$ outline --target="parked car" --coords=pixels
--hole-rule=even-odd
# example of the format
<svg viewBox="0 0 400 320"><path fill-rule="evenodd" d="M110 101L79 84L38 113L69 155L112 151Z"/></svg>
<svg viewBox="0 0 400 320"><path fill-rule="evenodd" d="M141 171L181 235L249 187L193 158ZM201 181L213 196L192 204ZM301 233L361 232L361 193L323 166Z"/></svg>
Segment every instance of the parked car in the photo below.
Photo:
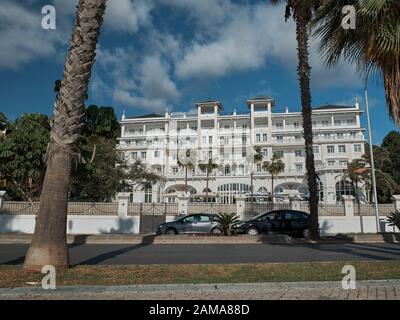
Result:
<svg viewBox="0 0 400 320"><path fill-rule="evenodd" d="M201 234L222 235L223 229L220 223L216 220L216 216L212 214L203 213L199 214L194 214L185 216L178 219L174 221L163 223L158 226L156 233L158 234L192 234L196 233Z"/></svg>
<svg viewBox="0 0 400 320"><path fill-rule="evenodd" d="M308 238L309 232L309 214L301 211L289 210L276 210L265 213L262 213L246 221L242 221L234 225L233 228L234 233L239 234L243 234L256 235L261 233L272 234L286 234L291 236Z"/></svg>

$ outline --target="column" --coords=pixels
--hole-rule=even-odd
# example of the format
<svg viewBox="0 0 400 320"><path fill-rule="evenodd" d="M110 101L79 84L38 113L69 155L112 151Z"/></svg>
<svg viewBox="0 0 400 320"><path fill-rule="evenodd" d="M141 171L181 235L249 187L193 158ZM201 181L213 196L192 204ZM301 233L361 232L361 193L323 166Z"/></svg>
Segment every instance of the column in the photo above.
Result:
<svg viewBox="0 0 400 320"><path fill-rule="evenodd" d="M396 211L400 211L400 195L393 195L392 198L393 203ZM1 198L0 199L0 204L1 202ZM0 207L1 209L1 204ZM1 197L1 193L0 196Z"/></svg>
<svg viewBox="0 0 400 320"><path fill-rule="evenodd" d="M2 211L2 204L3 204L6 191L0 191L0 215Z"/></svg>
<svg viewBox="0 0 400 320"><path fill-rule="evenodd" d="M296 196L290 196L289 199L290 199L291 209L293 210L300 211L300 206L301 202L299 198Z"/></svg>
<svg viewBox="0 0 400 320"><path fill-rule="evenodd" d="M353 217L354 215L354 197L350 195L343 195L342 197L344 205L345 216L348 217Z"/></svg>
<svg viewBox="0 0 400 320"><path fill-rule="evenodd" d="M177 197L178 203L178 215L187 215L188 213L189 195L189 193L183 192Z"/></svg>
<svg viewBox="0 0 400 320"><path fill-rule="evenodd" d="M237 214L240 218L240 220L244 220L245 218L245 196L243 195L236 195L235 198L236 202L236 206Z"/></svg>
<svg viewBox="0 0 400 320"><path fill-rule="evenodd" d="M122 219L126 219L128 216L128 206L130 194L131 193L125 192L121 193L118 193L117 195L118 207L118 217Z"/></svg>

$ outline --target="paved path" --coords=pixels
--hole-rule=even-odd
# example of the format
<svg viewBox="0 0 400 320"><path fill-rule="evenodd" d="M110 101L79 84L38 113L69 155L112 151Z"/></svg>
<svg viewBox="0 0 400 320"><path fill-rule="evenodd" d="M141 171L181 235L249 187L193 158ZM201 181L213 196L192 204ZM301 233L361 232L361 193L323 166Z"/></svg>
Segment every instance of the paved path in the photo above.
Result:
<svg viewBox="0 0 400 320"><path fill-rule="evenodd" d="M364 260L400 260L400 244L364 244L342 243L340 244L282 244L278 245L266 244L205 244L191 245L177 244L173 245L159 244L113 245L92 245L88 244L72 245L70 251L70 261L72 265L81 264L97 265L154 264L203 264L222 263L254 263L287 262L339 261ZM14 265L23 263L24 257L29 245L7 244L0 244L0 264L10 264Z"/></svg>
<svg viewBox="0 0 400 320"><path fill-rule="evenodd" d="M214 284L156 285L114 286L63 287L52 290L44 290L40 287L30 288L0 289L0 300L15 299L112 299L147 300L155 299L166 300L252 300L256 299L261 300L347 300L400 300L400 280L376 280L372 281L358 281L356 290L343 290L340 282L309 282L275 283Z"/></svg>

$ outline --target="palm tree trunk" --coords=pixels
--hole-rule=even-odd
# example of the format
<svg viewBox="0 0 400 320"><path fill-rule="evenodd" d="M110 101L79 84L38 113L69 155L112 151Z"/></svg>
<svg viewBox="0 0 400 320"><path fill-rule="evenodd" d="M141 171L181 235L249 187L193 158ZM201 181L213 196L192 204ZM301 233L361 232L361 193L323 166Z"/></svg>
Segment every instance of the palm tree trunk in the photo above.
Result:
<svg viewBox="0 0 400 320"><path fill-rule="evenodd" d="M310 213L310 236L311 240L318 240L319 236L318 217L318 197L317 178L315 170L313 149L312 122L311 96L310 89L310 72L311 68L308 59L309 54L308 47L307 19L302 15L306 15L305 13L297 15L296 24L296 36L298 44L298 58L299 62L298 69L298 74L300 85L302 109L303 127L305 143L306 164L308 184L310 195L309 201Z"/></svg>
<svg viewBox="0 0 400 320"><path fill-rule="evenodd" d="M273 203L275 202L274 197L274 175L271 175L271 188L272 192L271 190L272 196L272 203Z"/></svg>
<svg viewBox="0 0 400 320"><path fill-rule="evenodd" d="M187 194L188 190L188 182L187 184L188 176L188 167L186 164L185 169L185 191Z"/></svg>
<svg viewBox="0 0 400 320"><path fill-rule="evenodd" d="M253 188L254 190L253 183L253 173L252 171L250 177L251 175L251 203L253 204L254 201L253 196L254 193Z"/></svg>
<svg viewBox="0 0 400 320"><path fill-rule="evenodd" d="M64 73L59 93L56 98L54 113L51 123L51 137L46 154L46 163L47 167L40 202L39 212L36 218L35 230L32 242L25 259L24 270L40 271L44 265L51 265L57 268L65 268L69 266L68 251L66 240L66 233L68 194L71 172L74 163L79 157L78 143L84 122L85 109L84 104L87 92L92 67L95 60L97 42L106 6L106 0L80 0L77 10L75 26L73 31L70 48L68 52L64 68Z"/></svg>
<svg viewBox="0 0 400 320"><path fill-rule="evenodd" d="M206 201L208 204L208 194L209 178L209 170L207 169L206 184L206 195L205 199L206 197Z"/></svg>

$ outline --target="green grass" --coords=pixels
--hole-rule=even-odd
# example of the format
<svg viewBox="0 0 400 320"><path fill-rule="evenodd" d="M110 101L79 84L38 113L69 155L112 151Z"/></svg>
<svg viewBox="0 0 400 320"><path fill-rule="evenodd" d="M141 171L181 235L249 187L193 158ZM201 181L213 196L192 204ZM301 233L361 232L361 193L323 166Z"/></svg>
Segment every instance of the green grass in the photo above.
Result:
<svg viewBox="0 0 400 320"><path fill-rule="evenodd" d="M356 269L357 280L400 279L400 261L381 261L377 262L357 261L347 262L288 263L258 264L196 265L140 265L118 266L80 266L57 272L57 285L119 285L185 283L212 283L275 282L310 281L340 281L344 276L341 272L342 267L347 264L353 265ZM27 286L25 282L40 282L44 275L25 271L19 266L0 266L0 287L6 288Z"/></svg>

